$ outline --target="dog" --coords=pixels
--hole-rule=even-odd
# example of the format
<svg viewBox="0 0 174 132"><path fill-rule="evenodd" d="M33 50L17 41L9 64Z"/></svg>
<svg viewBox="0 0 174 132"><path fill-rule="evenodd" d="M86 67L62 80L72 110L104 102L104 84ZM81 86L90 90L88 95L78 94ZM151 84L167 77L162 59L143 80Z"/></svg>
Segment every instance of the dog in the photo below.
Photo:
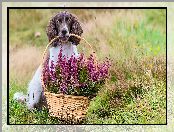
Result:
<svg viewBox="0 0 174 132"><path fill-rule="evenodd" d="M60 12L51 18L48 25L47 26L46 31L48 38L49 42L57 36L59 36L59 39L55 40L51 45L49 49L48 57L49 61L49 70L51 66L51 64L52 60L54 64L56 64L58 57L59 52L60 54L60 50L62 50L62 55L67 58L70 58L72 55L77 58L79 55L78 51L77 50L77 46L80 42L80 39L73 36L70 36L70 34L74 34L80 36L82 35L83 31L83 30L79 21L76 16L66 11L62 11L64 12ZM29 84L28 91L28 97L27 95L23 95L23 93L18 93L20 92L15 93L13 99L14 99L20 102L25 102L27 105L28 109L38 108L43 101L44 100L45 100L43 93L44 92L42 86L41 82L42 66L40 65L36 71L32 79Z"/></svg>

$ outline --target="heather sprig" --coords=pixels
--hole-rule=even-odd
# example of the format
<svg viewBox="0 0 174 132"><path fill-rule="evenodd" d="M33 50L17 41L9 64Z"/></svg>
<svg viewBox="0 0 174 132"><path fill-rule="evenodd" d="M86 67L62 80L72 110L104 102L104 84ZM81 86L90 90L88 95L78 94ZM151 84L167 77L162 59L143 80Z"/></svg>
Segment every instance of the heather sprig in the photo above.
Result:
<svg viewBox="0 0 174 132"><path fill-rule="evenodd" d="M43 80L46 87L49 92L58 93L68 94L72 95L93 96L97 93L100 87L104 84L105 80L108 76L109 69L111 65L109 59L107 59L101 63L95 61L95 57L91 54L88 58L85 58L84 54L79 54L81 55L77 58L72 55L70 58L67 58L62 55L62 50L61 50L58 56L58 60L56 64L52 61L49 69L48 60L49 59L46 60L43 71Z"/></svg>

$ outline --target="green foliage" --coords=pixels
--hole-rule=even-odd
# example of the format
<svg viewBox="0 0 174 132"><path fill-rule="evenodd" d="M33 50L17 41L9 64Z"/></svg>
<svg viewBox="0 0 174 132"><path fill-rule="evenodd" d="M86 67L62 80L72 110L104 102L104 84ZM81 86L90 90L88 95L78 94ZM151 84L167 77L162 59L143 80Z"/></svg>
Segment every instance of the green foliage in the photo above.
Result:
<svg viewBox="0 0 174 132"><path fill-rule="evenodd" d="M98 122L98 119L107 117L109 115L110 109L109 101L110 97L108 93L105 91L103 94L96 97L90 102L90 104L87 115L87 119L85 123L93 124L94 122L94 124Z"/></svg>
<svg viewBox="0 0 174 132"><path fill-rule="evenodd" d="M48 111L46 108L43 108L40 110L39 111L35 109L36 110L29 111L25 105L15 102L17 101L11 100L10 99L9 106L9 110L10 124L59 124L59 120L57 118L51 117L49 116Z"/></svg>
<svg viewBox="0 0 174 132"><path fill-rule="evenodd" d="M161 27L165 27L166 25L166 10L158 9L160 10L151 10L153 9L146 11L144 9L144 12L147 17L147 19L145 20L147 24L150 23L154 26L157 26L155 27L159 29L163 32L166 32L166 30L161 28Z"/></svg>
<svg viewBox="0 0 174 132"><path fill-rule="evenodd" d="M165 89L165 83L160 81L156 81L149 90L145 92L142 87L142 89L141 90L137 88L131 88L125 92L117 90L114 93L110 94L106 93L103 95L98 96L92 101L91 101L89 109L88 108L87 121L83 124L87 123L92 124L145 124L159 124L166 123L166 115L165 111L166 107L165 106L166 102ZM111 105L111 101L116 98L120 100L121 104L115 103ZM158 114L160 111L160 115ZM158 95L160 96L155 96ZM136 98L139 97L141 98Z"/></svg>
<svg viewBox="0 0 174 132"><path fill-rule="evenodd" d="M87 68L81 68L79 71L79 82L81 83L86 82L87 79L88 81L88 75Z"/></svg>
<svg viewBox="0 0 174 132"><path fill-rule="evenodd" d="M120 36L121 34L122 40L123 41L128 40L132 40L132 42L131 43L126 41L127 44L125 48L125 54L126 52L127 56L131 56L131 54L135 51L138 52L139 57L141 57L145 55L157 55L163 53L165 53L166 49L166 47L164 44L166 41L166 35L159 30L160 29L155 29L146 25L148 24L143 21L141 21L132 26L131 24L124 21L118 21L113 27L113 31L111 36L114 36L109 39L115 38L115 34L119 34L117 32L119 31ZM132 46L136 47L135 48L135 49L131 49ZM112 44L112 40L110 40L111 42ZM134 50L132 51L130 50ZM135 45L132 45L133 44Z"/></svg>

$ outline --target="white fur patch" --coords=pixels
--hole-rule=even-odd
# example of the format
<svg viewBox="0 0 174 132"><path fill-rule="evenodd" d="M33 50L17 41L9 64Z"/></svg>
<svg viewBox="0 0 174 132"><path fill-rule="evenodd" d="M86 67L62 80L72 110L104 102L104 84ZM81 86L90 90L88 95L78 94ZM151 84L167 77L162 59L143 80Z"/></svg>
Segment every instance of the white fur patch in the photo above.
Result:
<svg viewBox="0 0 174 132"><path fill-rule="evenodd" d="M15 92L13 99L18 101L21 102L25 102L26 100L26 95L25 95L21 92L17 92L16 94Z"/></svg>

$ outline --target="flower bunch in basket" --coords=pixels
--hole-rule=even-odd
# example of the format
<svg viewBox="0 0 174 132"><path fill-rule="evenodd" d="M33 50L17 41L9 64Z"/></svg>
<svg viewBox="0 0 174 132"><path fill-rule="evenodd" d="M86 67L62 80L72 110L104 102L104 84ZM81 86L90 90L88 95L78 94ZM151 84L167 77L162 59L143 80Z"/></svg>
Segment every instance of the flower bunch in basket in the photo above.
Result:
<svg viewBox="0 0 174 132"><path fill-rule="evenodd" d="M76 59L73 55L68 59L63 56L62 54L62 50L61 50L58 56L58 60L55 66L53 62L51 62L51 67L49 68L48 64L48 60L46 60L43 71L43 80L44 84L49 92L54 93L61 93L69 95L84 96L91 97L95 96L95 95L108 77L109 67L110 69L110 63L109 59L107 59L101 63L97 62L92 54L87 58L85 58L84 54L79 54L81 55L77 58Z"/></svg>

